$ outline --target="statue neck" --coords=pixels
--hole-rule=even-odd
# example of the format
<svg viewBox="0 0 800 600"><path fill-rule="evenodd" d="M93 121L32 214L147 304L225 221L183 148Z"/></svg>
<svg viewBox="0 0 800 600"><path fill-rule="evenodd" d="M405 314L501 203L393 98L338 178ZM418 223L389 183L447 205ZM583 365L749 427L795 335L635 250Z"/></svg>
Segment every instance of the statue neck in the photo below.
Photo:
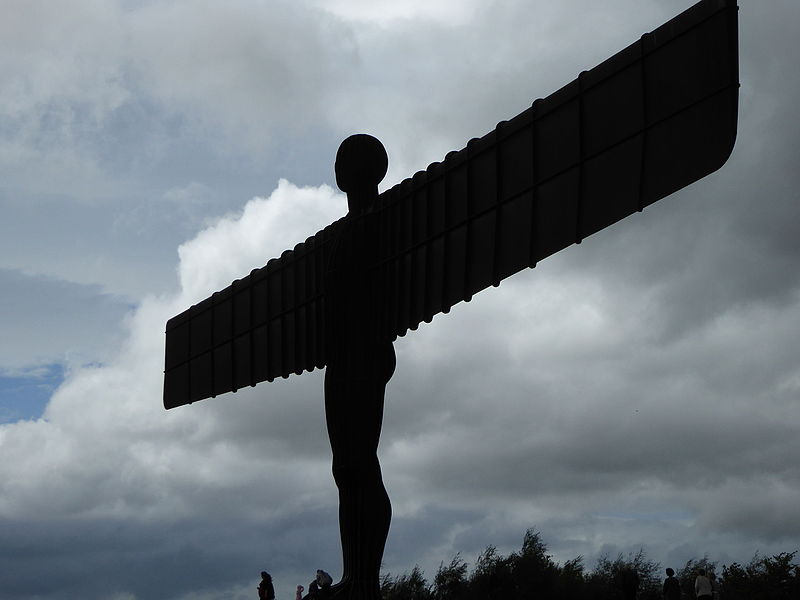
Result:
<svg viewBox="0 0 800 600"><path fill-rule="evenodd" d="M374 206L378 196L377 186L361 189L357 189L347 192L348 209L348 213L354 216L368 212Z"/></svg>

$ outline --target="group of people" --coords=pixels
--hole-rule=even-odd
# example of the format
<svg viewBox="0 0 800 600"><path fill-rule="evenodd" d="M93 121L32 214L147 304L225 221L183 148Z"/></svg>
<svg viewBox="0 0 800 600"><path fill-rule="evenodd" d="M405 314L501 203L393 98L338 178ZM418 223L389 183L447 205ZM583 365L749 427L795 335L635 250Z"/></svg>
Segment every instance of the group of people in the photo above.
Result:
<svg viewBox="0 0 800 600"><path fill-rule="evenodd" d="M700 568L694 582L694 592L697 600L713 600L719 597L719 592L717 588L715 576L713 572L709 572ZM663 596L665 600L680 600L682 596L682 592L680 584L673 569L667 567L666 571L667 577L663 584Z"/></svg>
<svg viewBox="0 0 800 600"><path fill-rule="evenodd" d="M714 573L699 569L694 582L694 597L698 600L718 600L719 592ZM614 577L614 586L620 590L623 600L636 600L639 586L639 576L634 568L620 570ZM681 600L684 594L679 581L675 576L673 568L666 568L667 578L663 581L662 596L665 600Z"/></svg>
<svg viewBox="0 0 800 600"><path fill-rule="evenodd" d="M297 585L296 592L296 600L324 600L329 597L330 589L333 582L331 575L323 570L317 569L315 578L309 585L309 589L307 595L302 595L305 589L303 585ZM261 571L261 581L257 587L259 600L275 600L275 595L274 588L270 574L265 571Z"/></svg>

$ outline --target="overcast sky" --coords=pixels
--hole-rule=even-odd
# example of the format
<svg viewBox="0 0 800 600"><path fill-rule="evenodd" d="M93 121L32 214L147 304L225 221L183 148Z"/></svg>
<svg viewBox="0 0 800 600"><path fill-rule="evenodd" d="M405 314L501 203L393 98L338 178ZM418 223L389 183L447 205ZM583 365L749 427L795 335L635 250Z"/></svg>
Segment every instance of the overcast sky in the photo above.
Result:
<svg viewBox="0 0 800 600"><path fill-rule="evenodd" d="M10 599L252 599L261 569L273 573L279 600L285 600L320 567L340 576L336 495L324 422L321 371L164 412L161 401L165 320L345 214L345 197L334 187L333 160L340 140L355 132L379 136L390 156L386 188L519 112L693 4L690 0L438 0L172 1L74 0L68 3L0 0L0 596ZM384 569L398 575L419 563L429 578L458 551L470 563L490 543L504 554L519 548L526 528L537 528L557 561L645 549L650 557L674 568L705 554L722 564L800 547L800 188L797 47L800 2L740 0L740 132L730 161L711 176L487 291L397 342L398 368L388 387L380 455L394 512Z"/></svg>

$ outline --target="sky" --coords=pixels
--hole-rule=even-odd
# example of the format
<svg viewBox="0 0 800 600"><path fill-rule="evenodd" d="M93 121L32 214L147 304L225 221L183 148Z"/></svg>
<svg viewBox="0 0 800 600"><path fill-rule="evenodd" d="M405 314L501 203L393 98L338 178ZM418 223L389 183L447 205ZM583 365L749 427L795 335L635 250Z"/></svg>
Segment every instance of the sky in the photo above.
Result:
<svg viewBox="0 0 800 600"><path fill-rule="evenodd" d="M67 5L31 0L0 1L0 510L0 596L5 599L200 600L253 598L261 569L272 573L279 600L292 598L296 584L307 584L318 567L340 576L336 489L332 478L319 370L166 412L161 404L165 321L346 213L346 198L334 187L333 162L339 142L354 132L372 133L385 143L390 163L383 190L524 109L693 4L690 0L324 1L74 0ZM796 37L800 2L741 0L739 132L729 163L710 176L525 271L396 342L398 368L388 387L380 456L394 513L383 570L398 575L418 564L429 579L459 551L470 564L489 543L505 554L519 548L527 528L538 530L556 562L639 551L673 568L705 555L721 564L800 548L800 175Z"/></svg>

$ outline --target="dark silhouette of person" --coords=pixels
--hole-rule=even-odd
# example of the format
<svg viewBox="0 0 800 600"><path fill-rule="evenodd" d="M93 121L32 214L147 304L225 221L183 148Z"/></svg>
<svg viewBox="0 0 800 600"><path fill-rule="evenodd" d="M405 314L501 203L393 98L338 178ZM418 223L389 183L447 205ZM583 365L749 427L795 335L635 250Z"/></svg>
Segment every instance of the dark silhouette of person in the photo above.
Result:
<svg viewBox="0 0 800 600"><path fill-rule="evenodd" d="M671 568L666 568L666 572L667 578L665 579L663 584L662 595L665 600L680 600L681 594L681 588L678 579L674 576L676 572Z"/></svg>
<svg viewBox="0 0 800 600"><path fill-rule="evenodd" d="M326 422L332 451L332 470L339 494L339 517L343 564L342 580L331 588L331 597L351 599L380 598L379 571L391 518L391 505L383 483L377 451L382 424L385 388L395 369L395 356L392 340L379 337L377 323L380 298L376 297L369 271L370 261L375 257L378 240L378 228L372 211L378 196L377 186L387 171L388 161L383 145L373 136L358 134L343 140L337 153L335 168L337 184L347 195L349 213L338 223L326 272L325 285L326 350L325 397Z"/></svg>
<svg viewBox="0 0 800 600"><path fill-rule="evenodd" d="M327 592L328 588L330 588L333 582L331 576L325 571L317 568L315 579L315 581L320 590Z"/></svg>
<svg viewBox="0 0 800 600"><path fill-rule="evenodd" d="M309 587L309 591L307 595L303 597L303 600L315 600L313 599L323 600L331 597L332 579L330 575L327 572L317 569L315 579L310 582ZM303 586L298 586L298 600L302 590Z"/></svg>
<svg viewBox="0 0 800 600"><path fill-rule="evenodd" d="M309 590L307 595L303 597L303 600L312 600L318 598L318 594L319 588L315 580L309 584Z"/></svg>
<svg viewBox="0 0 800 600"><path fill-rule="evenodd" d="M265 571L261 571L261 581L258 587L259 600L275 600L275 594L273 585L271 575Z"/></svg>
<svg viewBox="0 0 800 600"><path fill-rule="evenodd" d="M303 596L302 600L315 600L321 598L319 586L317 584L315 579L309 585L309 589L307 595Z"/></svg>

